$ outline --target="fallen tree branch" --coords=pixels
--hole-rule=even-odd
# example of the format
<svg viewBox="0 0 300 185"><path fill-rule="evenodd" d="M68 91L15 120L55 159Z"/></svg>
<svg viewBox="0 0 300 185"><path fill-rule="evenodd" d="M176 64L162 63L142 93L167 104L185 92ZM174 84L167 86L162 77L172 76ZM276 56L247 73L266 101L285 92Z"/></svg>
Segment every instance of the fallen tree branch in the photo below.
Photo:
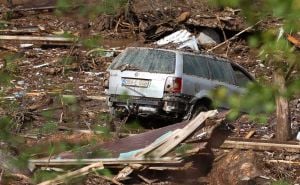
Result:
<svg viewBox="0 0 300 185"><path fill-rule="evenodd" d="M263 22L261 21L263 20L259 21L253 25L248 27L245 29L241 31L232 37L219 44L212 48L206 51L209 52L210 52L218 48L231 41L235 39L241 35L242 34L250 30L260 23Z"/></svg>
<svg viewBox="0 0 300 185"><path fill-rule="evenodd" d="M51 180L46 181L39 184L37 185L50 185L59 184L65 180L69 178L72 178L86 175L92 171L94 169L104 169L102 162L96 162L98 163L94 163L88 166L86 166L82 168L75 171L71 172L68 173L57 177Z"/></svg>

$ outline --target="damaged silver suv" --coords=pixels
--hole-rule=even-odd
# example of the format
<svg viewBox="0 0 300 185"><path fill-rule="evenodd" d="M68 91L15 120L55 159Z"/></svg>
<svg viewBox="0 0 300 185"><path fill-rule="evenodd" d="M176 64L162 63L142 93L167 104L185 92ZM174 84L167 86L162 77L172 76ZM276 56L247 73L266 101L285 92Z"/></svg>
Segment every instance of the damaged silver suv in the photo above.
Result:
<svg viewBox="0 0 300 185"><path fill-rule="evenodd" d="M168 116L166 117L189 119L200 112L211 108L213 100L210 95L210 91L218 87L224 87L228 89L229 93L243 93L245 85L255 79L242 67L225 59L203 54L197 54L175 50L171 50L147 48L127 48L124 52L117 56L107 70L109 75L104 82L108 99L108 104L113 115L120 115L123 113L140 116Z"/></svg>

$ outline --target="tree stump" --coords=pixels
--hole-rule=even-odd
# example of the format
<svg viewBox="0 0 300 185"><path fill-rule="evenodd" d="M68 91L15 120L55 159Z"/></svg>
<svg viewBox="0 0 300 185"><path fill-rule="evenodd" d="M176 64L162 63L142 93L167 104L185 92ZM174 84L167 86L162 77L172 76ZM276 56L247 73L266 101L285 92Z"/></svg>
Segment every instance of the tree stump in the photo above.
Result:
<svg viewBox="0 0 300 185"><path fill-rule="evenodd" d="M209 175L209 180L210 184L219 185L239 185L252 184L250 183L254 181L254 179L260 175L262 175L259 169L259 165L260 163L256 158L256 154L252 151L247 151L245 152L237 150L234 150L229 153L222 159L221 159L213 165L212 169Z"/></svg>

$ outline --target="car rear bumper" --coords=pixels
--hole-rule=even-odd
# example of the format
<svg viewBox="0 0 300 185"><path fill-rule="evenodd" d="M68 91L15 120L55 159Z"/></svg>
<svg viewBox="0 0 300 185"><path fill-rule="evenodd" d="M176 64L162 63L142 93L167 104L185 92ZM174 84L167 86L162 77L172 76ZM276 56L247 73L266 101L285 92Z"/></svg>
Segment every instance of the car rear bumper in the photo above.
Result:
<svg viewBox="0 0 300 185"><path fill-rule="evenodd" d="M176 96L171 94L172 95L166 95L162 98L152 98L144 97L126 96L114 95L110 95L108 101L109 101L109 105L115 108L119 109L121 108L126 109L132 114L134 114L142 116L157 115L177 117L180 115L184 115L188 108L189 102L189 98L180 96Z"/></svg>

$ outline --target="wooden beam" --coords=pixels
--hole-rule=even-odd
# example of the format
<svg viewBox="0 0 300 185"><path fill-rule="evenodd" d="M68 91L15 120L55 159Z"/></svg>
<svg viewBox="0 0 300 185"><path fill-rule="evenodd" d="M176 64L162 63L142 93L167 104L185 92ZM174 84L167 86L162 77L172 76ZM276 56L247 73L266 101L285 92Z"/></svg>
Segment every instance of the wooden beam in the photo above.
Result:
<svg viewBox="0 0 300 185"><path fill-rule="evenodd" d="M241 141L225 140L225 141L220 147L220 148L233 149L231 148L239 149L243 149L247 150L250 149L260 151L282 151L296 153L300 153L300 145L298 144L279 143L272 143L265 141L254 141L256 142L250 141Z"/></svg>

